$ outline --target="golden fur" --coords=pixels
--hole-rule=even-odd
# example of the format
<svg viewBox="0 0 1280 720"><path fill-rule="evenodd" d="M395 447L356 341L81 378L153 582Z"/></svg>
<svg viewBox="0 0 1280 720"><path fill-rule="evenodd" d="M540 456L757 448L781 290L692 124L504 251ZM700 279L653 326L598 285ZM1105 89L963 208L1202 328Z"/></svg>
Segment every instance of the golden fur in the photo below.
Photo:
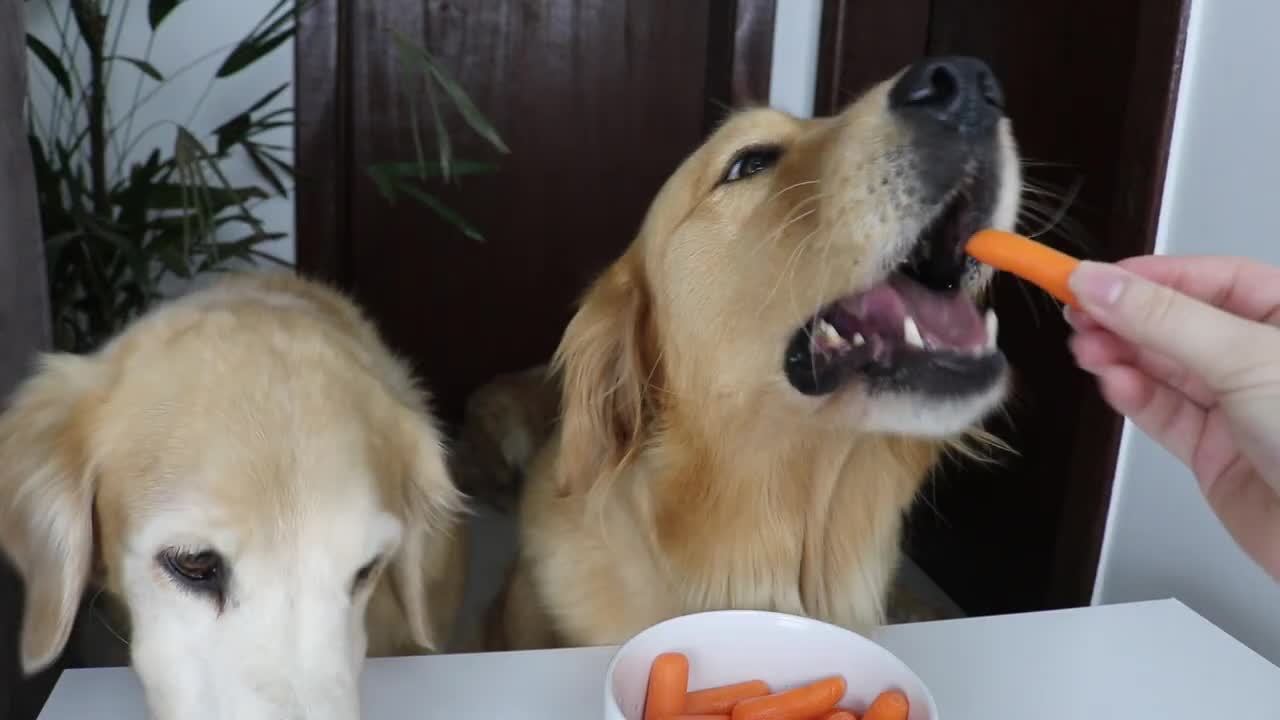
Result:
<svg viewBox="0 0 1280 720"><path fill-rule="evenodd" d="M544 442L558 414L559 387L544 365L495 377L468 398L460 431L450 453L450 467L457 486L470 497L504 511L515 510L528 460Z"/></svg>
<svg viewBox="0 0 1280 720"><path fill-rule="evenodd" d="M908 133L887 109L889 79L835 117L805 120L762 108L735 114L681 165L658 193L633 244L589 289L563 337L553 367L563 379L562 419L532 461L519 515L521 544L517 561L490 615L486 642L491 649L616 644L648 626L678 614L721 608L761 608L811 616L863 631L883 620L885 593L898 561L902 518L937 459L1000 403L1004 381L963 407L906 396L872 398L855 384L825 398L803 397L786 383L779 366L788 336L821 306L879 281L902 259L930 216L909 182L918 169ZM735 152L758 143L780 144L786 152L768 177L727 185L717 183ZM1017 213L1018 163L1007 121L1001 120L998 147L1002 180L994 224L1010 227ZM969 288L980 294L990 275L984 270Z"/></svg>
<svg viewBox="0 0 1280 720"><path fill-rule="evenodd" d="M369 655L418 652L445 644L461 599L467 543L464 526L454 520L462 499L451 483L436 425L407 369L383 347L373 327L347 299L325 287L287 274L251 274L230 278L152 311L97 353L87 357L60 355L45 357L37 374L19 389L0 421L0 546L27 580L26 611L22 633L22 661L29 672L51 663L66 642L82 592L88 584L102 587L115 602L109 620L124 635L148 619L131 617L123 600L130 589L121 568L133 530L193 497L234 529L238 538L291 535L290 523L307 509L339 501L354 483L404 526L400 542L377 579L366 613Z"/></svg>

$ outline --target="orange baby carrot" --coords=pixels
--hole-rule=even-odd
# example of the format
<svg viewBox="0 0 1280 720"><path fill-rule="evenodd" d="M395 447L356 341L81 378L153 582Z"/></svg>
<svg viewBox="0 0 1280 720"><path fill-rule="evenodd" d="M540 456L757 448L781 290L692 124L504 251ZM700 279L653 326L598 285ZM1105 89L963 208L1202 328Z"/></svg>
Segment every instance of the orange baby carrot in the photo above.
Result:
<svg viewBox="0 0 1280 720"><path fill-rule="evenodd" d="M822 720L857 720L856 716L850 711L841 709L837 709L822 717Z"/></svg>
<svg viewBox="0 0 1280 720"><path fill-rule="evenodd" d="M683 714L679 715L669 716L664 720L731 720L731 716L727 714Z"/></svg>
<svg viewBox="0 0 1280 720"><path fill-rule="evenodd" d="M864 715L862 720L907 720L909 713L909 703L905 695L898 691L887 691L880 694L873 702Z"/></svg>
<svg viewBox="0 0 1280 720"><path fill-rule="evenodd" d="M1033 240L1013 233L991 229L986 229L975 234L968 240L965 250L972 257L996 268L1013 274L1036 285L1068 305L1078 307L1077 299L1069 287L1068 279L1079 264L1079 260Z"/></svg>
<svg viewBox="0 0 1280 720"><path fill-rule="evenodd" d="M690 692L686 695L684 711L689 714L720 714L731 713L734 706L742 700L767 695L772 692L769 686L760 679Z"/></svg>
<svg viewBox="0 0 1280 720"><path fill-rule="evenodd" d="M655 658L651 666L644 710L644 720L665 720L670 716L683 713L688 681L689 664L686 656L679 653L664 653Z"/></svg>
<svg viewBox="0 0 1280 720"><path fill-rule="evenodd" d="M799 688L741 701L733 707L732 720L807 720L833 709L843 696L846 690L845 680L838 676L833 676Z"/></svg>

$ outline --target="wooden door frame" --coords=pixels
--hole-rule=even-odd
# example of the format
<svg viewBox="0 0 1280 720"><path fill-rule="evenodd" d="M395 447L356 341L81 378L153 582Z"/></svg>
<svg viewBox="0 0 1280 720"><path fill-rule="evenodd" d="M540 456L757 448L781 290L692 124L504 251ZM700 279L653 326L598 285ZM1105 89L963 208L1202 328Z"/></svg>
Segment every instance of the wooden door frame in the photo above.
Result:
<svg viewBox="0 0 1280 720"><path fill-rule="evenodd" d="M1115 164L1122 175L1116 191L1118 197L1105 231L1105 239L1122 242L1131 238L1127 254L1150 254L1154 249L1164 191L1171 138L1183 65L1191 0L1142 0L1134 67L1128 83L1129 106L1125 118L1121 153ZM1070 481L1054 558L1053 582L1049 589L1049 601L1057 606L1087 605L1091 602L1105 531L1124 420L1111 411L1097 393L1087 396L1079 420L1084 431L1077 433L1073 454L1084 461L1082 468L1063 468L1076 471Z"/></svg>
<svg viewBox="0 0 1280 720"><path fill-rule="evenodd" d="M1130 71L1121 153L1114 164L1121 176L1112 195L1113 210L1102 228L1103 239L1126 255L1150 253L1154 248L1191 0L1141 0L1134 66ZM1044 604L1049 608L1089 604L1100 554L1123 424L1094 391L1082 400L1072 447L1076 461L1052 469L1057 477L1047 478L1068 488L1052 558L1053 566ZM824 0L815 106L819 113L832 113L851 98L847 93L856 93L928 52L933 25L933 0L902 0L892 6L896 14L886 12L891 4L856 0ZM1027 482L1044 482L1046 478L1038 477Z"/></svg>
<svg viewBox="0 0 1280 720"><path fill-rule="evenodd" d="M296 265L301 272L348 289L356 277L347 203L351 180L360 169L352 167L350 140L349 64L351 15L356 4L343 0L318 0L301 16L295 46ZM709 42L706 82L708 130L715 126L729 107L767 103L769 97L773 39L777 0L715 0L707 4L714 32Z"/></svg>

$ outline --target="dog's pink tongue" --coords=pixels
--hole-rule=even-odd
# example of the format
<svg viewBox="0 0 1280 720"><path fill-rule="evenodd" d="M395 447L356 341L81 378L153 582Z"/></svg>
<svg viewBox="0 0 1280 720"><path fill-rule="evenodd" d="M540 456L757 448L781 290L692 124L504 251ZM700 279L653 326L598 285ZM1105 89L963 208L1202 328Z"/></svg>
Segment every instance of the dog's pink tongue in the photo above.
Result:
<svg viewBox="0 0 1280 720"><path fill-rule="evenodd" d="M932 291L905 277L895 276L887 283L898 295L906 309L906 314L914 319L924 339L932 346L965 349L985 346L986 338L986 329L984 321L975 305L966 293L958 291L944 293Z"/></svg>

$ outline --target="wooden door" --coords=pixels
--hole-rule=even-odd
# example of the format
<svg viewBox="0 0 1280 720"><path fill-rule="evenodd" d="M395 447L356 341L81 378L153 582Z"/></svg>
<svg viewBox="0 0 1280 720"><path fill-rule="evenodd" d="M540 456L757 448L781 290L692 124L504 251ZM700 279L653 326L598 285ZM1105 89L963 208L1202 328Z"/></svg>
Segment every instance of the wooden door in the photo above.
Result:
<svg viewBox="0 0 1280 720"><path fill-rule="evenodd" d="M987 60L1002 81L1029 180L1050 187L1050 196L1033 189L1027 197L1042 207L1024 222L1024 230L1043 228L1063 205L1057 197L1079 187L1065 217L1047 237L1074 254L1108 260L1151 251L1154 240L1189 0L1114 3L1109 0L902 0L826 0L818 92L819 112L831 111L871 83L924 54L970 54ZM993 300L1001 321L1001 344L1017 373L1016 394L1007 417L993 426L1019 453L1000 456L998 465L955 464L941 470L911 519L908 543L914 559L969 613L1028 611L1088 603L1099 551L1121 426L1096 393L1093 382L1074 367L1066 350L1067 329L1055 306L1041 294L1007 278L999 279Z"/></svg>
<svg viewBox="0 0 1280 720"><path fill-rule="evenodd" d="M496 375L547 361L586 283L630 242L657 188L730 104L767 100L774 0L467 0L458 2L402 0L321 1L305 18L298 44L299 149L298 250L300 268L347 286L377 320L390 343L412 361L438 398L438 408L447 419L456 419L467 394ZM370 163L413 158L410 115L389 33L393 27L431 50L495 126L511 150L493 176L469 178L442 194L451 207L475 222L486 237L484 244L469 240L417 205L385 202L363 171ZM456 152L460 157L493 158L464 135Z"/></svg>

